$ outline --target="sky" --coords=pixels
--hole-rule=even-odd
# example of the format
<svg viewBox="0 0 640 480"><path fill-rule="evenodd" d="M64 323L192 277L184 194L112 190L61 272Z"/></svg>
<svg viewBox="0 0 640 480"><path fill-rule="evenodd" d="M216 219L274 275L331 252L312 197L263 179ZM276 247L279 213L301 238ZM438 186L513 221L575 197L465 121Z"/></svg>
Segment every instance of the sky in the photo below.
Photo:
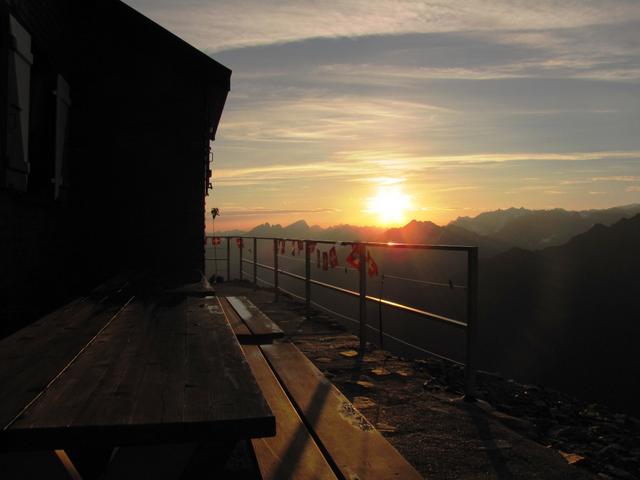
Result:
<svg viewBox="0 0 640 480"><path fill-rule="evenodd" d="M264 222L287 224L302 218L311 224L399 225L415 218L445 224L454 218L507 207L586 209L640 203L640 1L575 0L497 1L483 0L415 1L393 0L310 1L236 0L125 0L130 5L234 71L229 95L214 144L213 191L207 200L207 209L220 208L215 229L249 228Z"/></svg>

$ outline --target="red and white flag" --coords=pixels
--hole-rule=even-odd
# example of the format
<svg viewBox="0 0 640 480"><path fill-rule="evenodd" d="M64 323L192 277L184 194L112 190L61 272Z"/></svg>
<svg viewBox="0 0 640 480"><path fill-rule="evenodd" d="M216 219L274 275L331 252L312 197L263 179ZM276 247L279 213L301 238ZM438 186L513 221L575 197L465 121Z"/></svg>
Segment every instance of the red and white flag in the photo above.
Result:
<svg viewBox="0 0 640 480"><path fill-rule="evenodd" d="M212 245L216 246L221 244L221 241L220 237L212 237Z"/></svg>
<svg viewBox="0 0 640 480"><path fill-rule="evenodd" d="M369 277L377 276L378 274L378 268L376 263L373 258L367 250L367 255L368 273Z"/></svg>
<svg viewBox="0 0 640 480"><path fill-rule="evenodd" d="M307 243L309 248L309 253L312 254L313 254L316 248L317 242L308 241Z"/></svg>
<svg viewBox="0 0 640 480"><path fill-rule="evenodd" d="M322 252L322 269L325 271L327 271L329 266L328 253L326 252Z"/></svg>
<svg viewBox="0 0 640 480"><path fill-rule="evenodd" d="M316 251L317 255L317 267L318 269L321 268L321 253L319 249Z"/></svg>
<svg viewBox="0 0 640 480"><path fill-rule="evenodd" d="M336 249L337 248L333 247L329 250L329 263L332 269L339 265Z"/></svg>
<svg viewBox="0 0 640 480"><path fill-rule="evenodd" d="M237 247L239 248L243 248L243 239L241 238L237 238L236 241Z"/></svg>
<svg viewBox="0 0 640 480"><path fill-rule="evenodd" d="M283 255L285 254L285 240L279 240L280 254Z"/></svg>
<svg viewBox="0 0 640 480"><path fill-rule="evenodd" d="M358 244L354 244L353 246L352 244L352 250L349 254L346 259L346 263L355 269L359 269L360 263L360 247Z"/></svg>
<svg viewBox="0 0 640 480"><path fill-rule="evenodd" d="M297 249L299 253L303 251L304 247L304 242L302 240L298 240L297 243Z"/></svg>

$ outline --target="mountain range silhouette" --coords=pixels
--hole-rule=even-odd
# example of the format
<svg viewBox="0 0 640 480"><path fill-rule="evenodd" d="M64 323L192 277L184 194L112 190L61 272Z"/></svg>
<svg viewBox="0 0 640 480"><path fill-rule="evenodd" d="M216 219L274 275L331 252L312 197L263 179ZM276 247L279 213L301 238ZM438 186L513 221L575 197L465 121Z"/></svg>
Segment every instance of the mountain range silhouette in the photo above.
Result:
<svg viewBox="0 0 640 480"><path fill-rule="evenodd" d="M461 217L443 227L428 221L412 221L399 228L364 227L341 225L325 228L309 225L303 219L288 226L263 224L244 234L250 236L416 243L478 245L480 249L479 363L481 368L523 381L548 386L631 413L640 414L640 407L630 393L640 388L640 356L637 351L640 334L640 253L640 204L604 209L582 211L509 209L483 213L473 218ZM420 270L420 265L406 266L413 273ZM446 271L447 265L438 263L439 271Z"/></svg>

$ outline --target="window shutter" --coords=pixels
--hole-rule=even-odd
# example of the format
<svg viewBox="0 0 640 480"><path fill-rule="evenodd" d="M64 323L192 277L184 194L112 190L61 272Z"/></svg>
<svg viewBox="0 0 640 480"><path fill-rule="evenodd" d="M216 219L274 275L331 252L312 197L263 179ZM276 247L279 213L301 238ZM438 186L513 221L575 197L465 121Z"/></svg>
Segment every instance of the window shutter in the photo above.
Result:
<svg viewBox="0 0 640 480"><path fill-rule="evenodd" d="M56 199L59 198L61 189L68 183L67 163L67 159L69 120L69 115L71 103L70 98L70 89L68 84L62 76L58 75L57 79L56 98L56 116L55 139L55 157L54 182L54 195Z"/></svg>
<svg viewBox="0 0 640 480"><path fill-rule="evenodd" d="M8 73L7 144L7 153L8 159L6 177L7 186L21 191L26 191L29 171L28 154L29 124L30 77L33 58L31 51L31 36L14 17L10 16L9 21L10 39L8 53Z"/></svg>

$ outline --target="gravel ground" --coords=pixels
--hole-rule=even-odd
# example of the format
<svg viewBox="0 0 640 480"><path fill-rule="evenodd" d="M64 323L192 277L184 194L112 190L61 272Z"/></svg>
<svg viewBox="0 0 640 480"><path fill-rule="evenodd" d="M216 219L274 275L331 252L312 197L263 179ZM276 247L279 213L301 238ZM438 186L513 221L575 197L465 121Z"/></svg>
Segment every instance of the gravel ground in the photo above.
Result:
<svg viewBox="0 0 640 480"><path fill-rule="evenodd" d="M233 283L218 286L219 295L246 295L285 330L289 341L293 341L316 365L426 478L441 479L594 479L640 479L640 422L632 417L613 413L601 406L588 404L563 394L537 386L524 385L490 374L480 374L478 380L479 402L469 403L462 401L463 370L457 366L435 359L405 359L372 347L363 356L357 355L358 339L344 330L334 318L316 310L309 319L305 318L303 306L284 296L275 304L272 292L263 289L253 290L249 284Z"/></svg>

